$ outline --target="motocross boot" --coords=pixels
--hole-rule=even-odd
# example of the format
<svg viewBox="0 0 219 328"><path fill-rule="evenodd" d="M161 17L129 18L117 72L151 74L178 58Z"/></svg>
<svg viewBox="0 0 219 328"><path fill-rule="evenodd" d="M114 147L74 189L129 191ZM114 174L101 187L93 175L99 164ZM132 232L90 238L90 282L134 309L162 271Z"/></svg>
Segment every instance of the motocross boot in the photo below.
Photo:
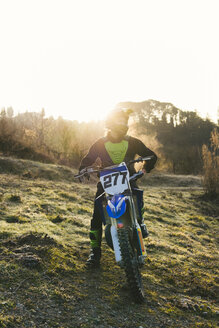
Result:
<svg viewBox="0 0 219 328"><path fill-rule="evenodd" d="M142 231L142 236L143 238L147 238L149 234L148 229L147 231L146 223L145 225L144 221L143 219L140 223L141 233Z"/></svg>
<svg viewBox="0 0 219 328"><path fill-rule="evenodd" d="M143 205L142 205L140 217L139 224L141 229L142 235L143 238L147 238L149 234L148 230L147 229L146 225L144 221L143 214L144 216L144 209Z"/></svg>
<svg viewBox="0 0 219 328"><path fill-rule="evenodd" d="M101 246L102 234L102 230L91 230L90 233L90 241L91 249L90 254L87 261L86 262L87 267L96 268L94 267L99 267L100 263L101 255Z"/></svg>
<svg viewBox="0 0 219 328"><path fill-rule="evenodd" d="M95 248L91 249L89 256L86 262L86 266L92 268L96 268L100 266L101 250L100 246Z"/></svg>

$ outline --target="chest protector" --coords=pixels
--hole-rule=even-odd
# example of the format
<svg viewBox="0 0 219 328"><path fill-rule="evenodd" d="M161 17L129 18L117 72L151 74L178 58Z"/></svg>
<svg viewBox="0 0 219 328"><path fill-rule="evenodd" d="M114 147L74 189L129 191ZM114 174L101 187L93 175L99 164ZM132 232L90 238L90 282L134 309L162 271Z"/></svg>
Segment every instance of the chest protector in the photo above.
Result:
<svg viewBox="0 0 219 328"><path fill-rule="evenodd" d="M128 141L126 140L122 140L121 142L117 143L113 143L110 141L105 142L105 147L111 159L114 164L118 164L122 162L123 162L124 159L128 148Z"/></svg>

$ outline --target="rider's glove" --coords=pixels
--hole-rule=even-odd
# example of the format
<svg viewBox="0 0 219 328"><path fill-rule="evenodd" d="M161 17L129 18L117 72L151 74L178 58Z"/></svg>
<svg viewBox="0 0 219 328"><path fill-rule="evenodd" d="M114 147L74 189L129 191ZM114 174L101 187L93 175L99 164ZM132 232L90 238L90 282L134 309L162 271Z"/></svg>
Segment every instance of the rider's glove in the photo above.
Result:
<svg viewBox="0 0 219 328"><path fill-rule="evenodd" d="M90 176L87 172L86 174L87 169L85 168L80 170L79 171L78 175L79 175L83 174L84 175L80 177L79 180L81 183L83 182L84 178L87 178L88 181L90 178Z"/></svg>
<svg viewBox="0 0 219 328"><path fill-rule="evenodd" d="M83 182L84 178L83 176L82 176L78 178L78 180L81 184ZM81 171L79 171L78 174L79 176L81 173Z"/></svg>

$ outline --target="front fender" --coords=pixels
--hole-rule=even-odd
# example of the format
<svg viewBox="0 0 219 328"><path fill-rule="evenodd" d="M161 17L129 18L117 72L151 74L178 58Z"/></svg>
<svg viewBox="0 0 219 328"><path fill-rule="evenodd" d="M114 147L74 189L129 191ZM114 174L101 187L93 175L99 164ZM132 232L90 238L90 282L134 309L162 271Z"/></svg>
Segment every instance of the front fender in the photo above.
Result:
<svg viewBox="0 0 219 328"><path fill-rule="evenodd" d="M125 213L126 209L126 201L127 197L123 195L119 194L120 195L115 195L111 198L113 199L108 200L108 204L106 207L107 212L110 217L117 219L119 218Z"/></svg>

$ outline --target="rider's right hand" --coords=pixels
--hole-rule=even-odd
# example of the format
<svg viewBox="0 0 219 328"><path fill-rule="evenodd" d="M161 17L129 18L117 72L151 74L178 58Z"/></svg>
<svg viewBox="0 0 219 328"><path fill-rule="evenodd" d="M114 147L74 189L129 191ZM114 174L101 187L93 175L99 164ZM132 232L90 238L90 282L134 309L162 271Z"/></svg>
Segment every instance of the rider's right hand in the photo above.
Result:
<svg viewBox="0 0 219 328"><path fill-rule="evenodd" d="M84 175L80 177L79 180L81 183L84 181L84 178L87 178L88 181L90 178L90 176L87 172L86 174L86 169L81 169L80 171L79 169L78 175L79 175L83 174Z"/></svg>
<svg viewBox="0 0 219 328"><path fill-rule="evenodd" d="M81 184L83 182L84 178L83 176L82 176L78 178L78 180ZM82 174L81 173L80 169L78 172L78 175Z"/></svg>

